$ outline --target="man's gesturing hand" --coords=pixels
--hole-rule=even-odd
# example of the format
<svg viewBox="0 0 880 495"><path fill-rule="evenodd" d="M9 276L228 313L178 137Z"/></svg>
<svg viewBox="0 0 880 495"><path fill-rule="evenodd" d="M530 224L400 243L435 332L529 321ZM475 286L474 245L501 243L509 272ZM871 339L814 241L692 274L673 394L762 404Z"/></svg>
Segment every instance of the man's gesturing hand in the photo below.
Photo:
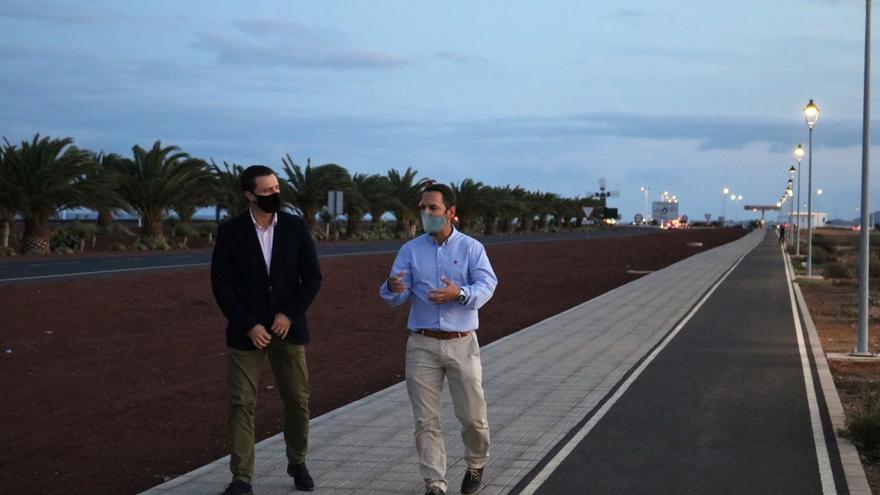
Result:
<svg viewBox="0 0 880 495"><path fill-rule="evenodd" d="M282 313L278 313L275 317L271 330L274 335L280 338L285 338L289 331L291 324L292 324L290 320L286 315Z"/></svg>
<svg viewBox="0 0 880 495"><path fill-rule="evenodd" d="M456 299L460 292L460 287L446 277L441 277L442 282L444 283L445 287L431 290L428 295L428 299L436 304L441 304L453 301Z"/></svg>
<svg viewBox="0 0 880 495"><path fill-rule="evenodd" d="M405 283L402 278L406 274L405 270L395 275L389 276L386 283L389 291L397 293L401 293L406 291L407 287Z"/></svg>
<svg viewBox="0 0 880 495"><path fill-rule="evenodd" d="M261 324L257 324L250 330L247 333L255 347L259 349L263 349L268 346L271 340L271 336L264 326Z"/></svg>

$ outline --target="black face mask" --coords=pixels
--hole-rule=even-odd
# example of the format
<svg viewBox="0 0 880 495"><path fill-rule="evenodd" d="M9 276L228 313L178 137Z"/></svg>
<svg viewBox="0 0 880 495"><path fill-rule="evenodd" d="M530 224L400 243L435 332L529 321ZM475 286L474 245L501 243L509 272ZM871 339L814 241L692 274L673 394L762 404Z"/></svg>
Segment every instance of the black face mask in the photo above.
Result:
<svg viewBox="0 0 880 495"><path fill-rule="evenodd" d="M260 209L267 213L275 213L279 211L281 204L280 192L267 195L255 195L256 199L256 202Z"/></svg>

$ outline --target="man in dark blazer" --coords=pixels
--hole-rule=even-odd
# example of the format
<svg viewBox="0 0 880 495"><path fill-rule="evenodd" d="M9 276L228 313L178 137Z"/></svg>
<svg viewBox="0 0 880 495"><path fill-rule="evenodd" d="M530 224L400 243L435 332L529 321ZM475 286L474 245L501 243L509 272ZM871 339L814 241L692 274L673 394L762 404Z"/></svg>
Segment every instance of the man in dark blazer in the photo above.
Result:
<svg viewBox="0 0 880 495"><path fill-rule="evenodd" d="M319 291L322 277L313 240L303 219L280 210L280 185L272 168L254 165L243 171L241 178L243 192L249 203L248 211L220 225L212 257L211 278L214 296L227 321L229 408L228 427L231 471L234 479L223 495L248 495L252 493L251 485L254 465L254 413L261 366L267 355L284 407L283 429L288 461L288 474L293 477L297 490L312 491L315 485L305 465L308 439L309 415L308 405L309 391L304 345L310 341L305 313Z"/></svg>

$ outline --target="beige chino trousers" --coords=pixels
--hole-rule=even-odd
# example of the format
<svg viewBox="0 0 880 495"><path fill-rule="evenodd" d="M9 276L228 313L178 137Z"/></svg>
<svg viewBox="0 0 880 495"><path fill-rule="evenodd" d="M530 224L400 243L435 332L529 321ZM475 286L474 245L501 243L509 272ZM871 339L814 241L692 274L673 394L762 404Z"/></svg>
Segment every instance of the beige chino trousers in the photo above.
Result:
<svg viewBox="0 0 880 495"><path fill-rule="evenodd" d="M443 340L411 333L407 342L406 357L406 385L413 409L415 424L415 439L420 461L420 472L428 487L435 485L446 491L446 453L440 422L441 400L444 378L448 378L449 387L455 413L460 423L467 467L477 469L485 466L488 460L490 437L486 403L482 386L482 370L479 345L475 331L468 336L454 339Z"/></svg>

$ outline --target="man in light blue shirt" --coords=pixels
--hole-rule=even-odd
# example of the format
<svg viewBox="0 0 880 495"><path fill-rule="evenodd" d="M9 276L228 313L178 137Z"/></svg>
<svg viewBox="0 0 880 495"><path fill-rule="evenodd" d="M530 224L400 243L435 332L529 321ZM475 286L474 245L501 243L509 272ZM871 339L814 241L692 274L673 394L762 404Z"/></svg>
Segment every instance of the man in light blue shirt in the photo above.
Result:
<svg viewBox="0 0 880 495"><path fill-rule="evenodd" d="M479 344L475 333L479 326L478 311L493 295L497 280L482 244L455 229L452 224L456 209L455 193L445 184L432 184L424 189L419 206L425 234L408 242L400 249L388 278L380 288L380 295L391 307L410 302L408 325L409 333L406 354L406 383L414 414L416 444L420 459L420 471L425 481L427 495L444 495L447 488L446 473L446 455L440 423L441 397L444 377L448 378L455 413L461 424L467 469L460 492L468 495L480 489L490 441L486 404L481 382L482 374Z"/></svg>

